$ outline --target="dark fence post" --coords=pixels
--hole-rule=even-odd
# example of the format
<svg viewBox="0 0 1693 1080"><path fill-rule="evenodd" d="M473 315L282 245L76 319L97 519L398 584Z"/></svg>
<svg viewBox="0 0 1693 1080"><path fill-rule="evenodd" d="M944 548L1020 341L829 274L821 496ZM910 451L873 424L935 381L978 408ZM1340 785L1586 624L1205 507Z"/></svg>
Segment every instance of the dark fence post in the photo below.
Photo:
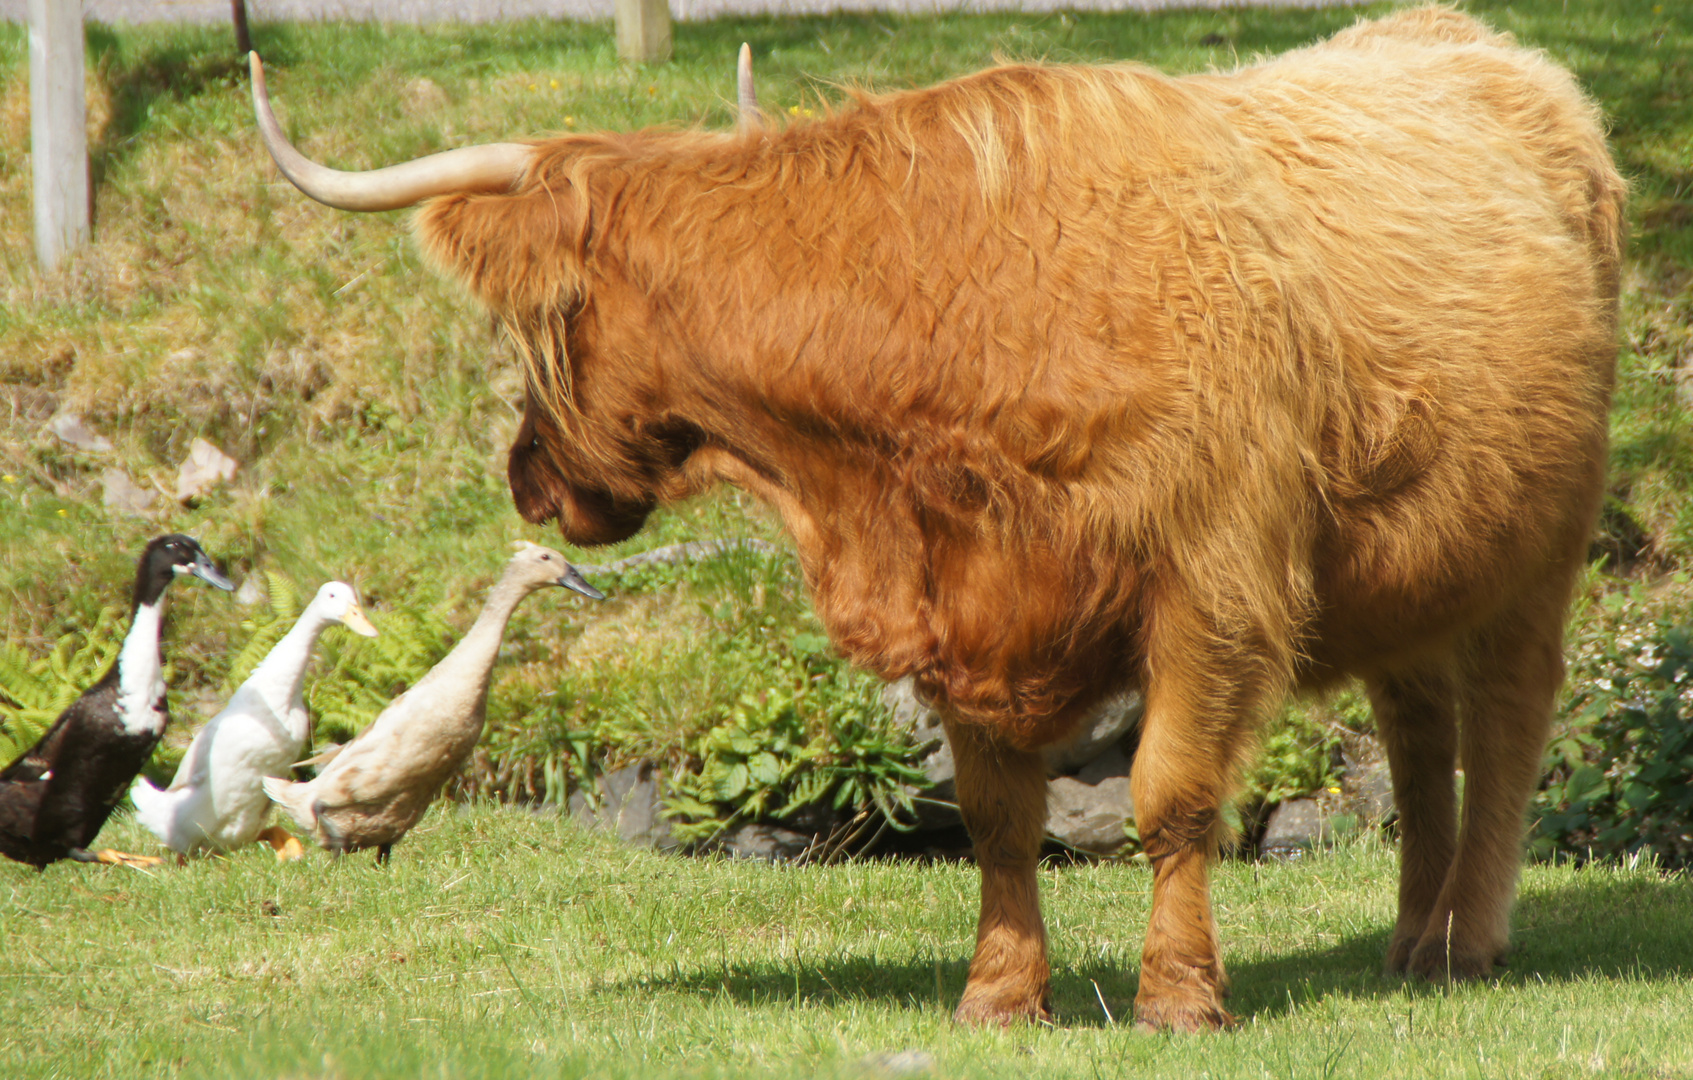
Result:
<svg viewBox="0 0 1693 1080"><path fill-rule="evenodd" d="M249 31L245 0L232 0L232 11L238 55L243 61L252 49L252 44Z"/></svg>

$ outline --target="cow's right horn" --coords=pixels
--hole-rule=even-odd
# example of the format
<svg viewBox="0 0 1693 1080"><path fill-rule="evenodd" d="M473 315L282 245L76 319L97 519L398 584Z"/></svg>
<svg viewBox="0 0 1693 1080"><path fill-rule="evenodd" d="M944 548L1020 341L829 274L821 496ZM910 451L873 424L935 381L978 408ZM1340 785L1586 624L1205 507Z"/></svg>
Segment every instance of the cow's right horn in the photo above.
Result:
<svg viewBox="0 0 1693 1080"><path fill-rule="evenodd" d="M289 143L270 107L262 65L255 51L249 54L256 121L265 143L281 172L306 195L333 208L356 211L380 211L408 207L432 196L473 191L507 191L520 180L531 158L532 147L524 144L496 143L445 151L398 165L362 172L348 172L327 168L304 157Z"/></svg>

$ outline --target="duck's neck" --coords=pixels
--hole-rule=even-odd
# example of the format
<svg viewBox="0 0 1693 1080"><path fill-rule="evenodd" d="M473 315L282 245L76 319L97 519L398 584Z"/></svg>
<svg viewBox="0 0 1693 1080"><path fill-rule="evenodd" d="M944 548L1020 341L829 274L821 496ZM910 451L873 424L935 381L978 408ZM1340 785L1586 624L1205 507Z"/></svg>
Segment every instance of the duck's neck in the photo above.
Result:
<svg viewBox="0 0 1693 1080"><path fill-rule="evenodd" d="M150 602L138 602L133 609L130 627L125 637L116 666L118 681L117 716L126 732L133 735L157 735L161 733L167 716L161 702L165 691L159 642L162 634L164 597L160 594Z"/></svg>
<svg viewBox="0 0 1693 1080"><path fill-rule="evenodd" d="M243 684L243 689L251 688L261 693L274 710L281 712L301 697L304 675L312 650L321 634L334 620L324 615L312 604L300 617L284 637L274 646Z"/></svg>
<svg viewBox="0 0 1693 1080"><path fill-rule="evenodd" d="M515 607L533 590L533 586L512 579L508 576L503 578L491 589L482 611L470 630L438 666L459 677L478 676L485 683L496 659L505 628Z"/></svg>

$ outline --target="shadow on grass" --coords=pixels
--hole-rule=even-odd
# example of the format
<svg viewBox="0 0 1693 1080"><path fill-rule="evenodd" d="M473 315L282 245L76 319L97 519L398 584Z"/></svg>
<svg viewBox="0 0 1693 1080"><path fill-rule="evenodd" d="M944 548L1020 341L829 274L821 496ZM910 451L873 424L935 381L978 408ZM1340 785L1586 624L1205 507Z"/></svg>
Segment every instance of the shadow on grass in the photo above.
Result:
<svg viewBox="0 0 1693 1080"><path fill-rule="evenodd" d="M94 68L101 71L110 95L110 114L97 141L89 147L91 179L96 188L138 143L155 104L162 99L186 100L212 92L221 93L245 74L245 61L236 56L232 38L226 40L211 33L176 35L145 48L139 55L126 55L124 32L94 21L85 26L87 46Z"/></svg>
<svg viewBox="0 0 1693 1080"><path fill-rule="evenodd" d="M1577 871L1577 882L1549 890L1530 890L1518 903L1514 919L1514 953L1496 983L1506 993L1513 984L1686 978L1693 975L1693 877L1607 879ZM795 960L733 964L637 981L640 986L710 996L723 994L748 1005L875 1003L899 1007L952 1010L960 998L968 971L968 957L939 961L858 956L807 958L803 953ZM1384 925L1345 937L1324 950L1298 950L1233 965L1229 1008L1242 1020L1277 1018L1334 995L1354 999L1421 998L1445 994L1442 986L1380 972L1392 927ZM1103 961L1054 968L1051 1005L1057 1025L1068 1027L1106 1026L1106 1008L1117 1024L1132 1018L1139 967L1118 968Z"/></svg>

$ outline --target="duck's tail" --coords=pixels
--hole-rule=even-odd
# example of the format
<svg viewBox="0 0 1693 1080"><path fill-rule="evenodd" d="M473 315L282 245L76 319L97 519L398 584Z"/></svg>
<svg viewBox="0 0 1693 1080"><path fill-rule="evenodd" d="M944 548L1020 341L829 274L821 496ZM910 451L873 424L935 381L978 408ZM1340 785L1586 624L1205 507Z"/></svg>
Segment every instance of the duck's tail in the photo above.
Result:
<svg viewBox="0 0 1693 1080"><path fill-rule="evenodd" d="M158 789L144 778L138 778L130 790L130 797L136 808L136 819L170 849L182 853L187 850L189 840L182 832L188 823L182 820L181 808L193 792L188 789Z"/></svg>
<svg viewBox="0 0 1693 1080"><path fill-rule="evenodd" d="M310 790L310 785L275 777L268 777L263 780L264 791L269 798L283 808L301 828L312 834L316 829L315 800Z"/></svg>

